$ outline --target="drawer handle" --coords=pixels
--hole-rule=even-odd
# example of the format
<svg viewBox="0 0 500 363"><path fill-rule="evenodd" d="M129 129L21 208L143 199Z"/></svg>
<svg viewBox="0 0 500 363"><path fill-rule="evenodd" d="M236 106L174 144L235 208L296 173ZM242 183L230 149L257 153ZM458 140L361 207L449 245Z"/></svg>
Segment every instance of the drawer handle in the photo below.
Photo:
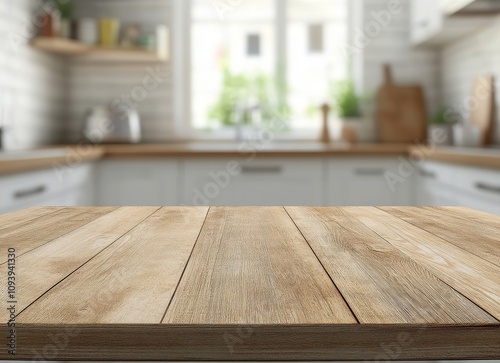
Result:
<svg viewBox="0 0 500 363"><path fill-rule="evenodd" d="M355 170L355 174L361 176L382 176L385 174L386 170L382 168L360 168Z"/></svg>
<svg viewBox="0 0 500 363"><path fill-rule="evenodd" d="M424 177L434 179L436 179L437 176L436 173L423 169L419 169L419 174Z"/></svg>
<svg viewBox="0 0 500 363"><path fill-rule="evenodd" d="M277 174L281 173L283 168L280 166L242 166L241 169L241 173L244 174Z"/></svg>
<svg viewBox="0 0 500 363"><path fill-rule="evenodd" d="M46 187L42 185L43 186L38 186L34 188L15 192L14 195L15 199L22 199L42 194L46 191Z"/></svg>
<svg viewBox="0 0 500 363"><path fill-rule="evenodd" d="M480 182L476 183L476 188L482 191L485 191L500 194L500 186L494 186L490 185Z"/></svg>

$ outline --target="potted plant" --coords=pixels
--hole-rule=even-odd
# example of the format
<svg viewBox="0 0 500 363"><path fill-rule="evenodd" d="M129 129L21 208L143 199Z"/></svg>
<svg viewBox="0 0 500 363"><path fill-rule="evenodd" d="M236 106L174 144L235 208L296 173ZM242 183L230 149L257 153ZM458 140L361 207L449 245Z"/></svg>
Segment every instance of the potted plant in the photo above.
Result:
<svg viewBox="0 0 500 363"><path fill-rule="evenodd" d="M369 142L374 141L374 128L372 120L364 115L370 114L369 107L369 99L359 97L356 93L353 80L351 78L337 83L332 88L332 94L334 102L334 110L338 118L341 122L341 136L344 141L353 142Z"/></svg>
<svg viewBox="0 0 500 363"><path fill-rule="evenodd" d="M444 146L452 144L452 124L448 117L448 108L442 105L435 114L429 119L428 126L429 143L435 145L440 145Z"/></svg>

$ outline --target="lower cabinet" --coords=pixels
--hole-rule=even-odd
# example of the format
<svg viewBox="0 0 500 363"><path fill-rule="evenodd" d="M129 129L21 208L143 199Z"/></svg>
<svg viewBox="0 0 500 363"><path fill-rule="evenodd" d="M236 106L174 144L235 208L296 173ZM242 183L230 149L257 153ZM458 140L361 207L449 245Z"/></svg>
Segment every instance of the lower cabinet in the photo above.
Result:
<svg viewBox="0 0 500 363"><path fill-rule="evenodd" d="M157 159L147 159L106 160L99 162L96 166L96 177L97 205L106 206L170 206L179 204L178 181L179 175L178 162L173 160Z"/></svg>
<svg viewBox="0 0 500 363"><path fill-rule="evenodd" d="M36 206L71 206L94 205L93 185L94 177L93 164L83 164L81 165L68 167L63 169L48 169L5 176L0 179L0 213L6 213Z"/></svg>
<svg viewBox="0 0 500 363"><path fill-rule="evenodd" d="M338 206L401 206L413 204L414 173L408 169L408 164L394 157L380 158L365 158L348 157L339 159L334 159L328 162L327 205Z"/></svg>
<svg viewBox="0 0 500 363"><path fill-rule="evenodd" d="M461 206L468 207L496 214L500 214L500 171L434 162L425 162L419 168L417 190L417 204L427 206Z"/></svg>
<svg viewBox="0 0 500 363"><path fill-rule="evenodd" d="M319 159L307 158L309 159L265 159L249 161L245 159L209 159L187 160L183 162L182 182L183 186L183 205L243 206L320 205L324 205L324 162Z"/></svg>

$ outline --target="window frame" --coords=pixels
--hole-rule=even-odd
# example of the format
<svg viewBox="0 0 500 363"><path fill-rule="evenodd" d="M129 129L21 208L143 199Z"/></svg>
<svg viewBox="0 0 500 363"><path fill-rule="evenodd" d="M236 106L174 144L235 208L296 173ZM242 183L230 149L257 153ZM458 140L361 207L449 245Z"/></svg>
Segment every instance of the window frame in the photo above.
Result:
<svg viewBox="0 0 500 363"><path fill-rule="evenodd" d="M177 138L192 139L221 139L222 137L216 133L209 135L194 128L192 124L191 95L192 80L191 73L191 45L192 39L191 35L192 19L192 0L174 0L172 25L175 36L173 41L172 72L173 81L172 86L173 99L172 109ZM287 75L286 62L288 51L288 6L289 0L269 0L274 2L276 18L275 20L276 42L276 72L283 72ZM347 16L348 39L350 39L350 30L352 27L352 21L351 16ZM352 14L352 3L357 1L348 1L348 12ZM208 1L228 1L226 0L205 0Z"/></svg>

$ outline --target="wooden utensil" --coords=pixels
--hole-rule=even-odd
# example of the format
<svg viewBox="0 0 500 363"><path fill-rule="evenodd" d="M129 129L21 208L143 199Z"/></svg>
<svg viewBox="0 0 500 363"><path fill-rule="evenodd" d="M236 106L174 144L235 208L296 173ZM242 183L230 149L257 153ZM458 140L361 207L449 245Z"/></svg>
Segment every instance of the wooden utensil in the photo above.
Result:
<svg viewBox="0 0 500 363"><path fill-rule="evenodd" d="M471 107L470 114L469 123L480 130L481 134L481 147L491 143L493 134L493 130L495 107L494 77L490 75L484 75L476 78L473 83L470 107Z"/></svg>
<svg viewBox="0 0 500 363"><path fill-rule="evenodd" d="M387 64L384 69L385 75L385 84L379 89L377 97L377 113L376 115L380 141L384 143L417 143L425 141L427 134L427 115L424 94L422 87L418 85L396 85L393 81L391 67Z"/></svg>
<svg viewBox="0 0 500 363"><path fill-rule="evenodd" d="M330 107L328 104L324 104L321 106L322 116L322 131L320 137L320 142L325 143L329 143L330 141L329 121L329 117Z"/></svg>

